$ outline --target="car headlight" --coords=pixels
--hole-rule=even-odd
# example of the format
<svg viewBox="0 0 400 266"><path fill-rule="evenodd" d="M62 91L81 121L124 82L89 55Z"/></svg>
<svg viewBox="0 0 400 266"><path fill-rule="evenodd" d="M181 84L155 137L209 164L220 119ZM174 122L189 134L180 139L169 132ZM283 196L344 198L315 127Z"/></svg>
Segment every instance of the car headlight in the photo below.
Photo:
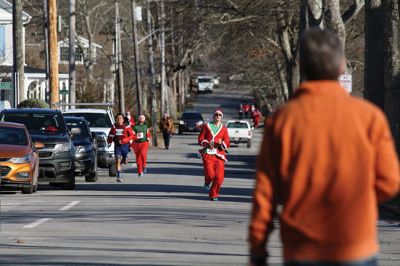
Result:
<svg viewBox="0 0 400 266"><path fill-rule="evenodd" d="M184 125L184 121L180 120L179 123L180 125Z"/></svg>
<svg viewBox="0 0 400 266"><path fill-rule="evenodd" d="M56 144L55 147L55 151L58 152L69 152L72 148L72 147L71 143L64 143L62 144Z"/></svg>
<svg viewBox="0 0 400 266"><path fill-rule="evenodd" d="M18 164L29 163L32 159L32 155L30 154L28 154L22 157L16 158L12 158L9 160L11 163Z"/></svg>
<svg viewBox="0 0 400 266"><path fill-rule="evenodd" d="M198 121L198 125L202 125L203 123L203 121Z"/></svg>
<svg viewBox="0 0 400 266"><path fill-rule="evenodd" d="M76 152L78 153L82 153L91 152L93 149L93 145L89 144L89 145L76 146Z"/></svg>

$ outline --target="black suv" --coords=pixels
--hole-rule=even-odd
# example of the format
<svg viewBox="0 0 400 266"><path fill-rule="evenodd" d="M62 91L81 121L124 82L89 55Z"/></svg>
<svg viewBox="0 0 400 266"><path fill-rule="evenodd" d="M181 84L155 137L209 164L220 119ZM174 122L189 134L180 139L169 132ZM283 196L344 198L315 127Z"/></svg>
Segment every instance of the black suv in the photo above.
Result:
<svg viewBox="0 0 400 266"><path fill-rule="evenodd" d="M204 121L203 116L198 111L192 110L188 110L183 112L179 121L179 128L178 133L181 134L184 132L197 132L201 131Z"/></svg>
<svg viewBox="0 0 400 266"><path fill-rule="evenodd" d="M87 122L84 118L80 117L64 117L68 128L72 134L72 140L75 147L75 173L79 175L85 176L85 182L95 182L98 180L97 167L97 148L96 133L91 132Z"/></svg>
<svg viewBox="0 0 400 266"><path fill-rule="evenodd" d="M33 141L42 142L45 147L39 150L39 182L50 182L51 185L62 185L63 189L75 190L75 167L74 163L75 149L71 139L70 134L62 114L59 110L30 108L22 108L20 109L5 109L0 112L0 121L12 122L24 124L30 133Z"/></svg>

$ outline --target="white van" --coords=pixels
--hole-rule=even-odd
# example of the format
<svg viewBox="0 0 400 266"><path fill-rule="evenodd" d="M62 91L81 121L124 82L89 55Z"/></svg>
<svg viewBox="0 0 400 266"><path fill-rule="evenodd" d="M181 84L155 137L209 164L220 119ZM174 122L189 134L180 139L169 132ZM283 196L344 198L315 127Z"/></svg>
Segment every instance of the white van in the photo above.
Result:
<svg viewBox="0 0 400 266"><path fill-rule="evenodd" d="M198 76L197 79L197 89L198 93L212 93L214 88L214 77L212 76Z"/></svg>

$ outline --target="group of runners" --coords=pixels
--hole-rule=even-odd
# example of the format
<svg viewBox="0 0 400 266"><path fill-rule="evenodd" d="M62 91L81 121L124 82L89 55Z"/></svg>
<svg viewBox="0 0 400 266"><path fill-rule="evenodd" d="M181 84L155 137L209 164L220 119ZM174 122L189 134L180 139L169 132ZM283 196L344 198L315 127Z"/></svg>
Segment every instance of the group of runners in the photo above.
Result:
<svg viewBox="0 0 400 266"><path fill-rule="evenodd" d="M139 115L137 124L131 117L129 112L125 115L118 113L115 120L115 124L111 128L107 140L108 145L111 145L114 141L114 148L116 165L117 175L117 182L123 182L122 173L122 169L121 165L127 163L127 158L130 148L135 152L138 176L142 178L146 170L147 153L149 145L150 133L149 127L145 123L145 115Z"/></svg>
<svg viewBox="0 0 400 266"><path fill-rule="evenodd" d="M213 201L218 201L218 197L224 180L224 167L226 160L227 150L230 146L230 142L227 128L222 123L223 114L222 110L218 109L213 113L213 119L202 127L201 131L198 137L198 142L201 147L199 153L203 161L204 175L204 186L209 192L209 199ZM113 142L115 146L115 155L117 175L117 182L123 182L122 171L122 164L127 164L127 158L130 148L134 151L136 157L137 171L139 177L143 177L146 172L146 165L149 140L151 136L149 127L145 122L145 115L139 115L137 124L128 112L125 116L119 112L116 116L115 123L111 128L107 140L110 146ZM172 129L172 123L167 114L165 114L160 124L160 128L163 132L164 142L166 149L169 149L169 135ZM168 130L164 130L167 126ZM169 134L164 133L169 131Z"/></svg>

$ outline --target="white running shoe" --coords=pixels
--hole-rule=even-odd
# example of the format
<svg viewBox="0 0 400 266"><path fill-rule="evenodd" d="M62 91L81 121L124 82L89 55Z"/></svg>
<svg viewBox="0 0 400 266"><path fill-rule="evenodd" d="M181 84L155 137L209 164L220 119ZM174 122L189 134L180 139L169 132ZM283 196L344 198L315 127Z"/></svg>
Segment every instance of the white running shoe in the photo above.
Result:
<svg viewBox="0 0 400 266"><path fill-rule="evenodd" d="M122 178L120 177L118 177L116 181L119 182L123 182Z"/></svg>

